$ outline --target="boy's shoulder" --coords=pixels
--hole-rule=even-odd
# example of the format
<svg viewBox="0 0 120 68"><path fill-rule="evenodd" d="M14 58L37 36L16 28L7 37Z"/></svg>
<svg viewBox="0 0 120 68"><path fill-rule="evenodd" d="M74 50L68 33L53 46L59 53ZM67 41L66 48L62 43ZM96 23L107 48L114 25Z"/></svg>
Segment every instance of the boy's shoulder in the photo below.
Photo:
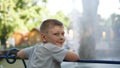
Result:
<svg viewBox="0 0 120 68"><path fill-rule="evenodd" d="M57 46L57 45L51 43L47 43L42 46L51 51L53 51L64 50L65 48Z"/></svg>
<svg viewBox="0 0 120 68"><path fill-rule="evenodd" d="M55 50L59 50L60 48L60 50L64 48L62 48L57 46L57 45L50 43L39 43L35 45L35 48L39 49L38 50L42 49L46 49L50 51L53 50L51 51Z"/></svg>

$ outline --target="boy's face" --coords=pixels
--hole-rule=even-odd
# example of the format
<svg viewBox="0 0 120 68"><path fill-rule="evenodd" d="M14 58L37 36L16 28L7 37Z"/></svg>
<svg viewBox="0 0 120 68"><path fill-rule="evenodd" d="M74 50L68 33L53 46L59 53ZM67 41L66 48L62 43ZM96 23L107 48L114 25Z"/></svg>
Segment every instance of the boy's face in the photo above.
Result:
<svg viewBox="0 0 120 68"><path fill-rule="evenodd" d="M64 28L60 26L53 26L55 27L50 27L52 28L48 29L48 31L45 35L44 38L45 42L49 42L61 47L63 46L61 45L63 45L65 40L64 33Z"/></svg>

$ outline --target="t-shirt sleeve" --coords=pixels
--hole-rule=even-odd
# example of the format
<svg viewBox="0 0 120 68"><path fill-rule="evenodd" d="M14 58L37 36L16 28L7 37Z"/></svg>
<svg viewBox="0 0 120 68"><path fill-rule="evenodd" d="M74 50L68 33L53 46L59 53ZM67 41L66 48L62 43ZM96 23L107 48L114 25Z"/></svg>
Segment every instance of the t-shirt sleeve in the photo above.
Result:
<svg viewBox="0 0 120 68"><path fill-rule="evenodd" d="M32 54L34 47L32 47L34 46L23 49L24 53L25 53L25 57L28 58L30 58L28 57Z"/></svg>
<svg viewBox="0 0 120 68"><path fill-rule="evenodd" d="M52 54L53 58L59 62L62 62L63 61L65 56L68 51L67 49L62 48L55 46L57 47L54 47L53 51L52 49Z"/></svg>

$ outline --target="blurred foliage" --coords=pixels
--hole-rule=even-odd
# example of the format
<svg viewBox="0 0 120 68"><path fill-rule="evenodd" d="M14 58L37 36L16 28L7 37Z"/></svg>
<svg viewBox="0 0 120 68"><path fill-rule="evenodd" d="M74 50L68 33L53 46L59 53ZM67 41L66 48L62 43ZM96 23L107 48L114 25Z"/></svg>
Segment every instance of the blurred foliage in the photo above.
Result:
<svg viewBox="0 0 120 68"><path fill-rule="evenodd" d="M51 18L54 18L59 20L64 23L65 28L66 27L69 27L70 21L68 17L65 17L63 12L62 11L58 11L56 14L56 15L51 16Z"/></svg>
<svg viewBox="0 0 120 68"><path fill-rule="evenodd" d="M47 18L53 18L58 19L64 23L66 27L69 25L69 19L60 11L54 15L50 15L50 13L48 9L46 8L47 0L0 0L0 39L7 38L11 35L9 34L11 34L16 31L22 30L23 32L23 30L26 31L33 29L31 28L35 28L39 27L40 24L42 20L46 19Z"/></svg>

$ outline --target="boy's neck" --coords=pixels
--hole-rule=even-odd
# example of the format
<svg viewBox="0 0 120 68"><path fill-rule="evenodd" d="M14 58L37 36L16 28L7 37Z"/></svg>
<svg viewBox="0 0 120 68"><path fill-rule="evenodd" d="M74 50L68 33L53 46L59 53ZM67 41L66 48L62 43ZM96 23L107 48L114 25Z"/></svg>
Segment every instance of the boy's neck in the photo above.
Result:
<svg viewBox="0 0 120 68"><path fill-rule="evenodd" d="M42 42L45 44L49 43L59 47L61 47L61 46L54 44L50 42Z"/></svg>

